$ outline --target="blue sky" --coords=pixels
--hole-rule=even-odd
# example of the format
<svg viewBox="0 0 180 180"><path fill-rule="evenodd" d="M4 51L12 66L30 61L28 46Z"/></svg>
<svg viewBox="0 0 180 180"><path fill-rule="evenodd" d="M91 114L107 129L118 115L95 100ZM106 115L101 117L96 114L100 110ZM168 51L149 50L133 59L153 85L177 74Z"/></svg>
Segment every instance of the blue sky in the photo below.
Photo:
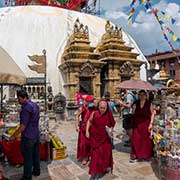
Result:
<svg viewBox="0 0 180 180"><path fill-rule="evenodd" d="M145 12L144 8L140 7L139 9L138 7L137 15L134 23L130 26L127 25L127 21L130 8L130 4L131 0L103 0L101 4L102 12L101 16L112 21L114 23L120 26L134 38L139 46L145 55L153 53L157 50L156 49L161 52L167 51L171 50L167 43L162 34L159 26L154 16ZM167 25L171 27L174 32L180 37L180 0L151 0L153 7L157 7L160 11L164 11L167 14L176 19L176 23L173 25L167 22ZM180 43L174 42L172 41L175 48L180 48ZM171 39L170 35L169 38Z"/></svg>
<svg viewBox="0 0 180 180"><path fill-rule="evenodd" d="M146 13L143 7L139 7L136 15L135 22L130 26L127 25L128 14L129 14L131 0L101 0L101 17L105 18L122 27L124 31L129 33L135 40L145 55L147 55L153 53L157 50L161 52L167 51L171 50L163 36L159 26L154 16L150 14ZM169 15L176 19L176 21L175 25L168 24L176 34L180 37L180 0L151 0L153 7L157 7L160 10L165 12ZM175 48L180 48L180 43L177 43L172 41ZM4 1L5 0L0 0L0 6L1 8Z"/></svg>

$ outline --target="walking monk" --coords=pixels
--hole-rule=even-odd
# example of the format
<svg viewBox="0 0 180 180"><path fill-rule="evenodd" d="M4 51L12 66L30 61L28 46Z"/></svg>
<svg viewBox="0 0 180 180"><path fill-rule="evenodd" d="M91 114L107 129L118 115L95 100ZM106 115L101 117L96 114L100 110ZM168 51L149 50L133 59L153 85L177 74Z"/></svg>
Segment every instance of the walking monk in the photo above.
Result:
<svg viewBox="0 0 180 180"><path fill-rule="evenodd" d="M78 160L82 160L82 165L86 165L89 159L90 153L90 144L89 139L87 139L85 135L86 131L86 127L87 121L89 118L92 112L94 111L95 107L94 100L93 96L89 95L87 95L84 100L85 100L85 104L79 109L77 114L76 117L76 131L79 132L78 142L77 151L77 158ZM81 117L81 122L80 120Z"/></svg>
<svg viewBox="0 0 180 180"><path fill-rule="evenodd" d="M101 100L98 106L98 110L93 113L92 114L89 119L87 125L86 131L86 135L89 139L90 137L91 152L91 156L90 167L89 172L94 180L98 180L100 175L104 174L104 173L110 169L112 172L113 167L112 148L111 140L107 132L107 129L110 128L110 133L112 136L113 129L115 125L115 121L113 117L112 113L109 108L108 103L106 100Z"/></svg>
<svg viewBox="0 0 180 180"><path fill-rule="evenodd" d="M154 117L153 105L152 104L147 98L147 94L146 91L142 90L139 93L139 100L134 103L133 107L132 126L133 131L132 136L131 153L131 157L130 162L134 162L138 160L150 160L153 155L153 148L152 133Z"/></svg>

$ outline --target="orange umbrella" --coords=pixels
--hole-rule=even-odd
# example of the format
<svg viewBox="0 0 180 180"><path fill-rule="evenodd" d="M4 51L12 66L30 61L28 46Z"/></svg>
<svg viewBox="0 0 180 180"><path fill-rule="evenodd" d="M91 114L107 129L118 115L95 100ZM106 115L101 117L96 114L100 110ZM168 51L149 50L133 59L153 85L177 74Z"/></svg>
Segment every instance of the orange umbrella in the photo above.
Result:
<svg viewBox="0 0 180 180"><path fill-rule="evenodd" d="M125 81L124 81L117 85L117 88L124 89L128 89L143 90L148 90L155 91L156 89L153 85L148 82L140 80L127 80Z"/></svg>

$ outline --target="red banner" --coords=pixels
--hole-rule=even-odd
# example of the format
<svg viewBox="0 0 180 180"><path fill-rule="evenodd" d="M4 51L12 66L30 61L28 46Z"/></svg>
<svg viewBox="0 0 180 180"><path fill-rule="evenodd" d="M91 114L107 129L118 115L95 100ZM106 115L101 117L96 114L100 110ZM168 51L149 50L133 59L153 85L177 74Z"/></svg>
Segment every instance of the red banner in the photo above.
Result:
<svg viewBox="0 0 180 180"><path fill-rule="evenodd" d="M69 9L72 10L77 8L80 7L80 9L84 7L88 0L71 0L66 3L68 4L62 5L60 3L53 0L38 0L37 4L39 3L40 5L44 5L56 7ZM31 2L33 1L31 0L17 0L15 1L17 6L23 5L27 5Z"/></svg>

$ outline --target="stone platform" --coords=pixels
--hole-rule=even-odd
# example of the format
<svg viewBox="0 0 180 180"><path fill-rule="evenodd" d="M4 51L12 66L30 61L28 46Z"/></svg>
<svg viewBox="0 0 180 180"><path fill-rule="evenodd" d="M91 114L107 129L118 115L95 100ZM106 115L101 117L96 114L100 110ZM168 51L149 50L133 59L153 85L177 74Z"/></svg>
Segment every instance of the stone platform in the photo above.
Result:
<svg viewBox="0 0 180 180"><path fill-rule="evenodd" d="M52 120L50 123L50 127L52 132L58 135L65 144L67 148L68 157L63 160L58 160L47 163L48 162L41 162L41 176L37 177L33 177L33 180L89 180L90 176L88 173L88 165L82 167L81 163L76 160L76 147L77 139L78 135L75 130L75 125L74 121L60 122L56 122ZM118 119L115 129L114 136L115 149L113 151L114 167L113 174L106 174L99 179L106 180L158 180L158 169L155 161L149 162L143 162L129 163L129 157L130 147L124 147L123 142L126 138L122 129L121 121ZM19 180L22 176L22 167L4 166L4 170L7 177L11 180Z"/></svg>

